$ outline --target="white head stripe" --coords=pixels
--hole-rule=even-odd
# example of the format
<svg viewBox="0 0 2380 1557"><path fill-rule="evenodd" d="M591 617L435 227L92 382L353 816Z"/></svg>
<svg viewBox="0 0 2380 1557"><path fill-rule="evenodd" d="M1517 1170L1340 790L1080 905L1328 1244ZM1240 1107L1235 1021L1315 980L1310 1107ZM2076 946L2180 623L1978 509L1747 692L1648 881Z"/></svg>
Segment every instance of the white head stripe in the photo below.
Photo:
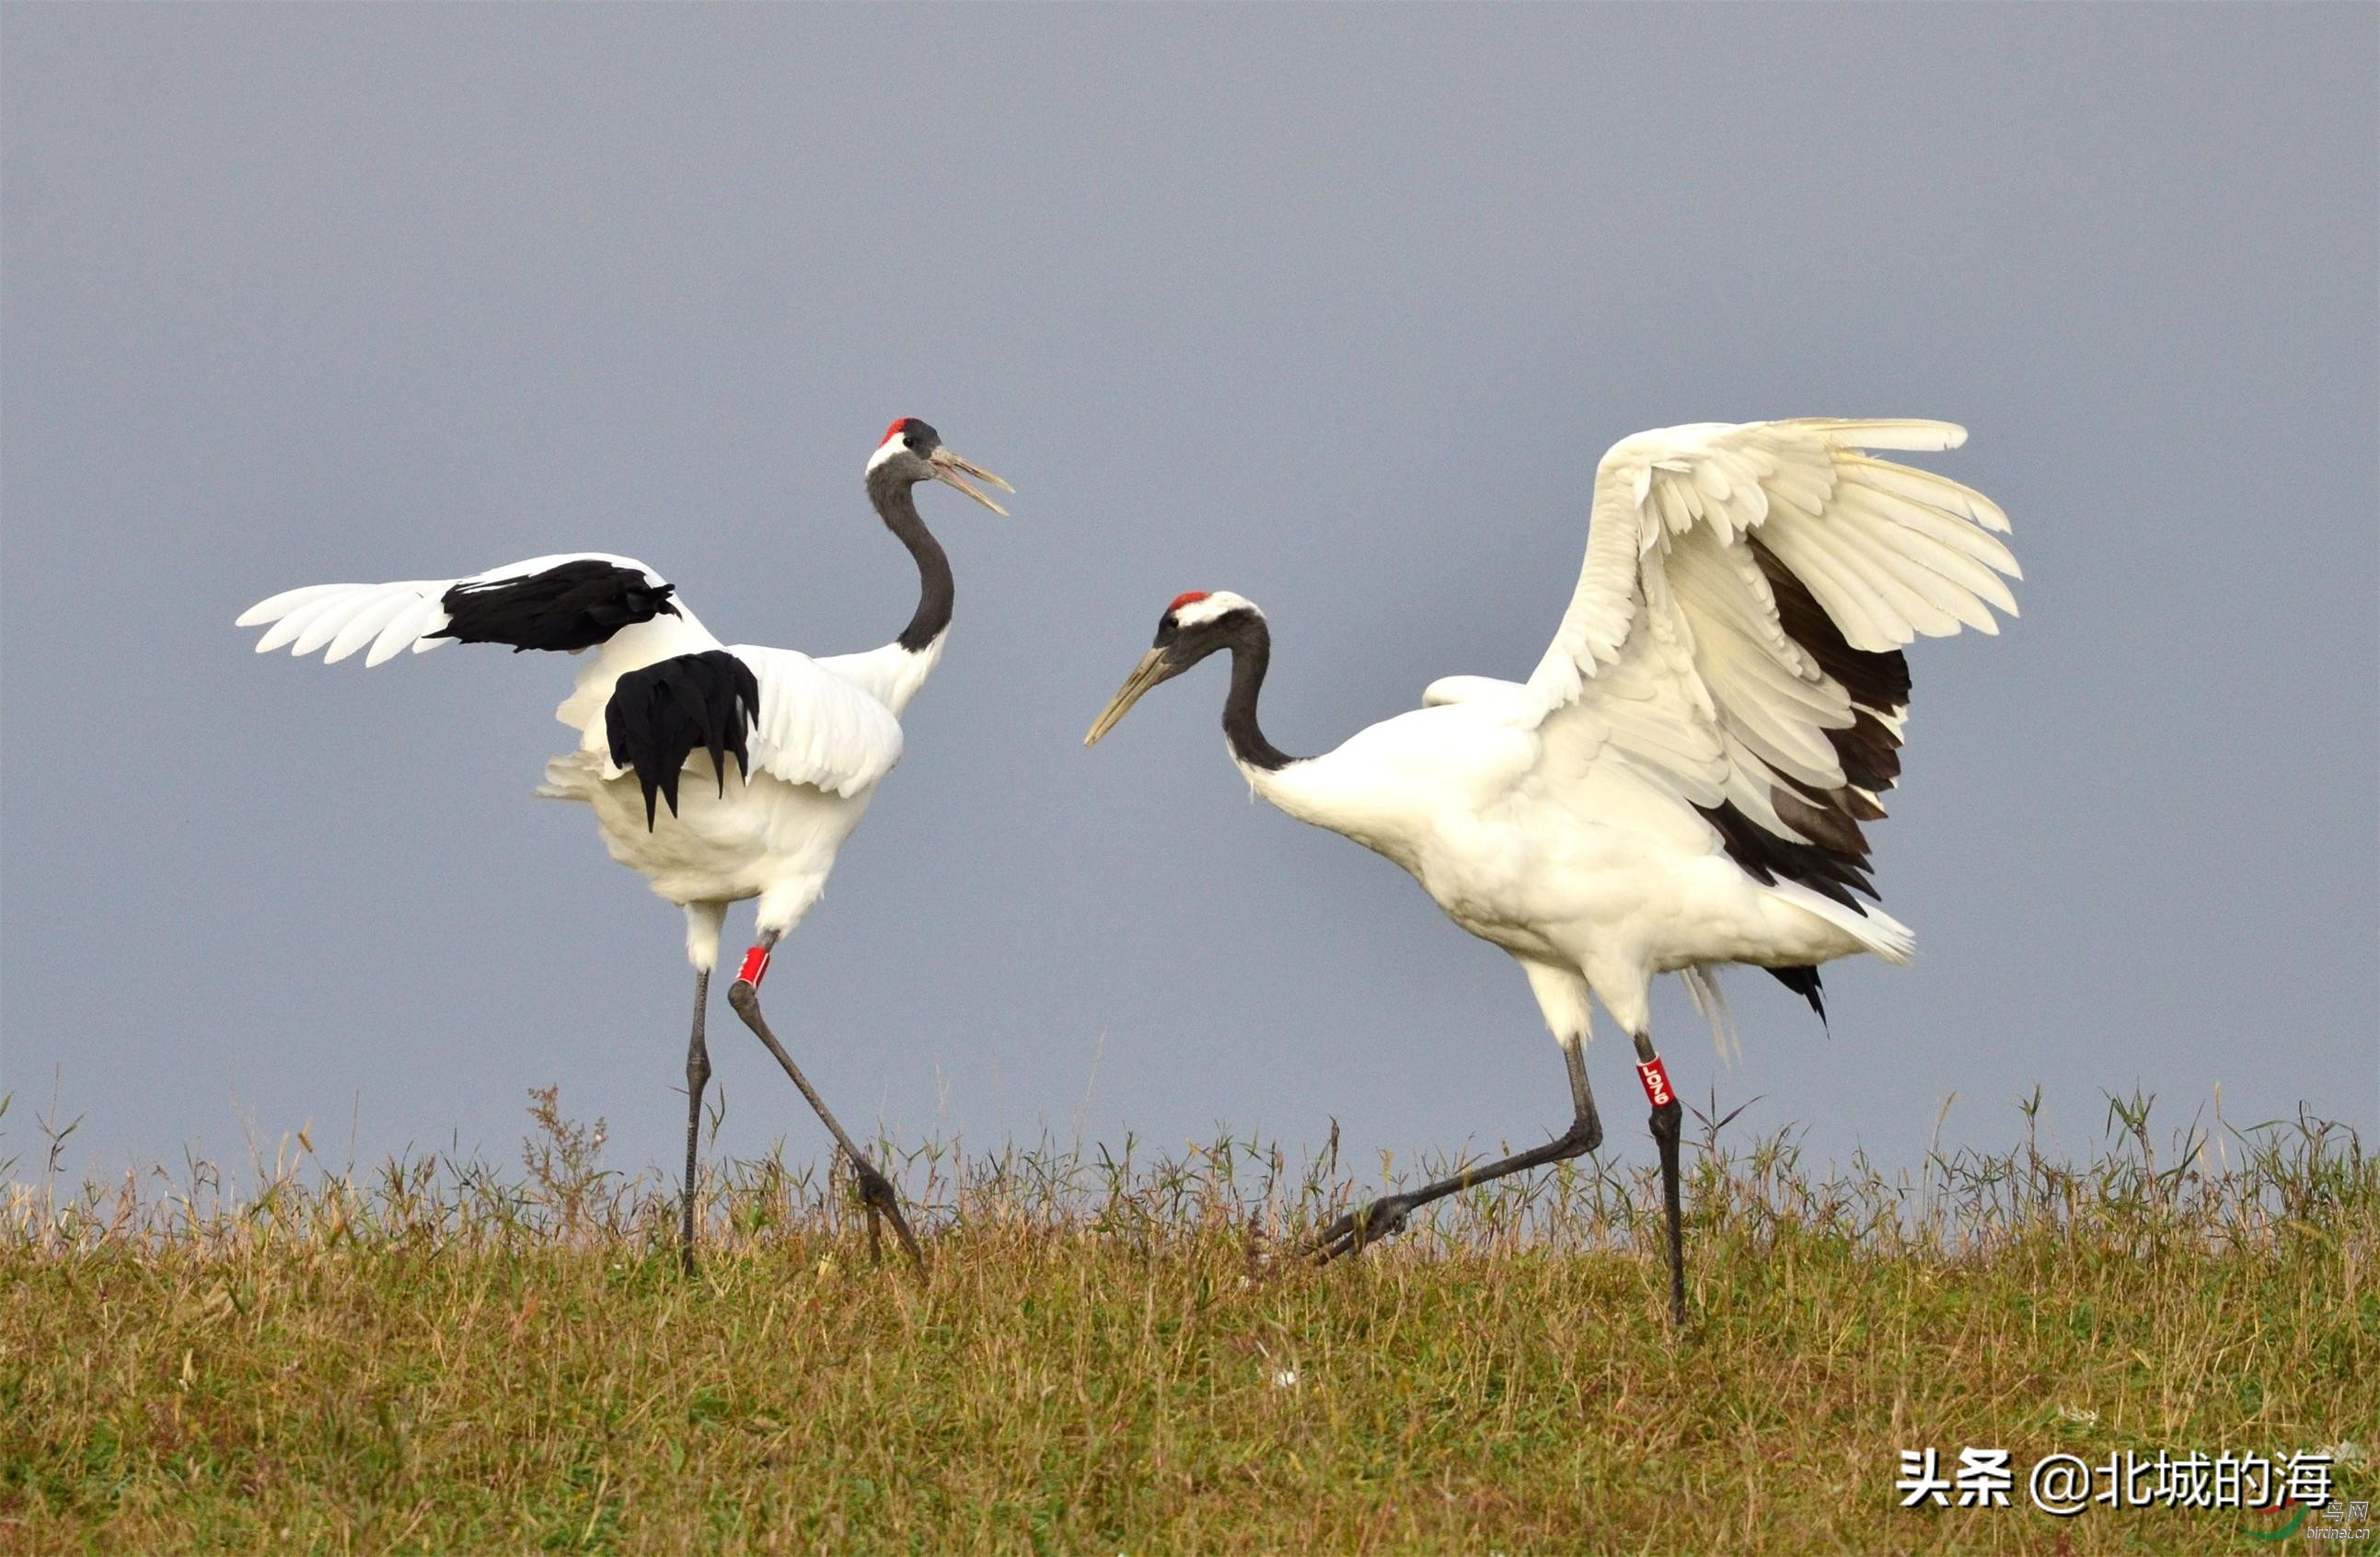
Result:
<svg viewBox="0 0 2380 1557"><path fill-rule="evenodd" d="M1215 591L1199 600L1184 606L1175 614L1175 620L1181 626L1187 627L1207 624L1232 611L1245 609L1261 614L1252 603L1244 597L1230 591Z"/></svg>

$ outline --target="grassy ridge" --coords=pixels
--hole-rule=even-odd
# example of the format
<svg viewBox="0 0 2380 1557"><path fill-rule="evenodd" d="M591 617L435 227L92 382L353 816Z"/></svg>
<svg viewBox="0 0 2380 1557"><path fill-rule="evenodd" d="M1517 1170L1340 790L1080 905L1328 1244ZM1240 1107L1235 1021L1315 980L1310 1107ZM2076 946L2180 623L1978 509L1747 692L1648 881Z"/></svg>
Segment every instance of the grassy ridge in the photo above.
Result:
<svg viewBox="0 0 2380 1557"><path fill-rule="evenodd" d="M931 1279L875 1268L841 1186L770 1163L735 1166L710 1186L709 1259L690 1282L668 1257L669 1185L601 1174L599 1137L560 1119L548 1094L523 1173L419 1162L365 1179L285 1167L236 1204L199 1173L163 1198L94 1186L69 1204L20 1186L0 1235L0 1550L974 1550L1092 1551L2275 1551L2240 1533L2276 1522L2207 1511L2095 1509L2061 1522L2025 1507L2022 1470L2049 1450L2291 1451L2380 1441L2380 1169L2344 1131L2305 1123L2154 1145L2143 1110L2114 1111L2107 1153L2070 1167L2031 1151L1937 1158L1914 1179L1806 1174L1783 1137L1734 1152L1707 1138L1691 1174L1692 1332L1678 1344L1664 1323L1649 1174L1590 1170L1468 1195L1417 1234L1323 1271L1272 1257L1279 1241L1346 1201L1331 1162L1299 1169L1235 1141L1148 1164L1046 1148L978 1160L929 1150L909 1160L908 1193L930 1209ZM1901 1512L1890 1486L1903 1448L2007 1447L2021 1476L2011 1509ZM2343 1468L2342 1493L2371 1496L2371 1466Z"/></svg>

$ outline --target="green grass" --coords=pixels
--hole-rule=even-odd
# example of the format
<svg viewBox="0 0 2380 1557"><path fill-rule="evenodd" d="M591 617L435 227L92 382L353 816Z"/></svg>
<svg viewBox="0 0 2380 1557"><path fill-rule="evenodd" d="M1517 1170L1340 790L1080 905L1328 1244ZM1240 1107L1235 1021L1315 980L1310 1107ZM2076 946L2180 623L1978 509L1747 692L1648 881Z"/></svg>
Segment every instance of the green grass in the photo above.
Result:
<svg viewBox="0 0 2380 1557"><path fill-rule="evenodd" d="M206 1167L65 1195L19 1183L0 1226L0 1551L538 1551L820 1550L1124 1551L2277 1551L2241 1534L2277 1522L2226 1511L2096 1509L2059 1521L2025 1506L2022 1470L2042 1454L2380 1447L2380 1167L2346 1131L2309 1121L2155 1140L2140 1102L2112 1108L2106 1151L2069 1166L2032 1150L1937 1157L1910 1178L1807 1172L1785 1137L1691 1157L1690 1332L1669 1332L1647 1173L1588 1168L1463 1198L1415 1235L1325 1271L1276 1258L1281 1240L1347 1203L1335 1162L1298 1166L1230 1139L1160 1162L1053 1148L912 1155L904 1186L929 1231L930 1279L872 1264L844 1186L769 1162L731 1166L709 1186L708 1259L688 1280L671 1257L672 1184L601 1174L599 1137L560 1117L548 1093L521 1171L425 1160L363 1174L324 1173L302 1152L237 1199ZM1900 1450L2012 1450L2016 1507L1904 1513L1894 1505ZM2371 1497L2371 1466L2349 1464L2340 1494Z"/></svg>

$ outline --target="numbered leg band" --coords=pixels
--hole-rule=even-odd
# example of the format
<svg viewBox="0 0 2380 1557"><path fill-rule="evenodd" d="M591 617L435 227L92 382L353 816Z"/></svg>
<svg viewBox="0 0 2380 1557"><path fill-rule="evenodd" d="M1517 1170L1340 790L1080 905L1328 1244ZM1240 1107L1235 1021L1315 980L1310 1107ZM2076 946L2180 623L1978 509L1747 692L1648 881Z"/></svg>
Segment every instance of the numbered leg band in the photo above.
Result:
<svg viewBox="0 0 2380 1557"><path fill-rule="evenodd" d="M737 976L739 981L748 983L757 990L766 974L771 959L771 954L767 949L756 945L747 950Z"/></svg>
<svg viewBox="0 0 2380 1557"><path fill-rule="evenodd" d="M1652 1105L1657 1109L1669 1105L1673 1098L1673 1092L1662 1061L1658 1055L1651 1060L1637 1064L1636 1069L1646 1095Z"/></svg>

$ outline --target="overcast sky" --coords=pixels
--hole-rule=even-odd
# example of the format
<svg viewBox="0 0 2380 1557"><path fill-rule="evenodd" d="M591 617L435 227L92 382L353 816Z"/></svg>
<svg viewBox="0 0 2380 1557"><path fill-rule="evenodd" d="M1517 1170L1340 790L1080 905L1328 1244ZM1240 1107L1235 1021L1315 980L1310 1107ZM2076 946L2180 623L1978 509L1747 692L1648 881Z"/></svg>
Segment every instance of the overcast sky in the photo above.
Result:
<svg viewBox="0 0 2380 1557"><path fill-rule="evenodd" d="M452 576L554 550L618 550L661 569L725 639L841 652L890 639L915 601L915 570L866 507L861 467L886 421L911 413L1017 486L1009 522L929 491L959 580L952 649L906 721L909 748L768 986L779 1029L844 1117L979 1142L1050 1128L1174 1145L1218 1124L1310 1146L1337 1120L1359 1149L1533 1143L1568 1119L1562 1067L1519 973L1382 858L1250 802L1219 737L1220 671L1165 687L1094 753L1078 740L1178 590L1233 588L1266 606L1277 634L1267 732L1293 752L1323 750L1452 672L1524 676L1558 622L1582 554L1592 463L1619 436L1675 422L1816 414L1946 417L1972 441L1927 462L2002 503L2027 577L2005 636L1920 642L1906 779L1875 840L1886 906L1919 931L1918 964L1830 966L1833 1035L1765 976L1731 977L1744 1053L1730 1069L1674 988L1655 1029L1685 1097L1757 1102L1739 1129L1805 1124L1813 1156L1914 1163L1953 1091L1944 1140L2007 1145L2037 1083L2060 1144L2092 1146L2112 1090L2250 1123L2311 1105L2380 1138L2375 251L2380 13L2370 7L1696 8L122 7L6 8L0 840L5 842L4 1158L57 1089L85 1169L245 1150L310 1123L333 1156L449 1145L515 1156L530 1086L612 1122L616 1166L672 1158L690 989L679 913L604 857L585 810L532 799L572 663L462 648L376 669L257 657L231 617L263 594L314 581ZM820 1152L820 1128L721 1003L712 1027L730 1152ZM1606 1023L1589 1062L1621 1162L1651 1161L1629 1057Z"/></svg>

